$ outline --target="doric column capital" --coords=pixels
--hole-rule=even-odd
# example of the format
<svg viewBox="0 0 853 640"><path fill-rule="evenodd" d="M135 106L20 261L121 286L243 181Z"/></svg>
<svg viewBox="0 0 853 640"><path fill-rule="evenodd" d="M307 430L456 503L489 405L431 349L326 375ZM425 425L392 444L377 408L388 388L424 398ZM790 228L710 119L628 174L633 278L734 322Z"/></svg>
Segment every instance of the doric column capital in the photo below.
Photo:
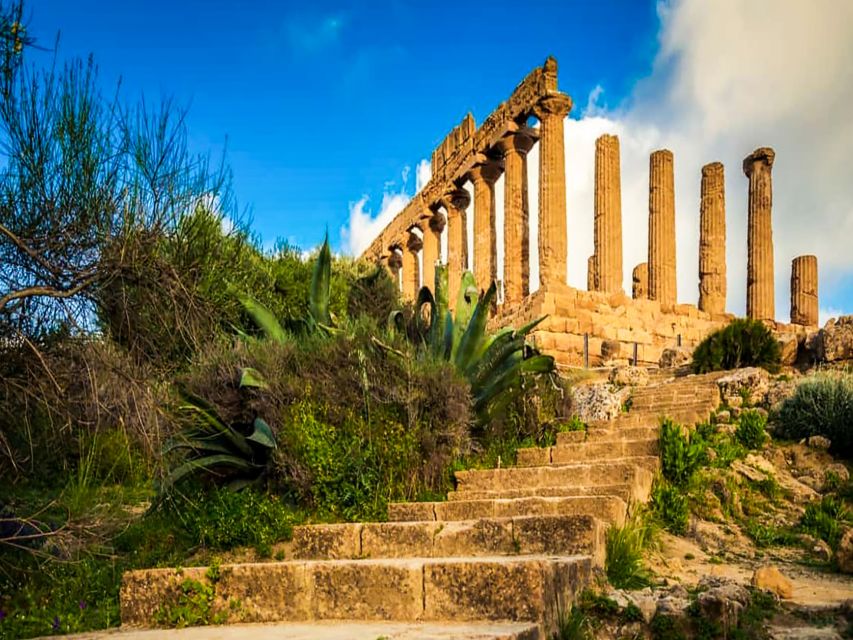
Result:
<svg viewBox="0 0 853 640"><path fill-rule="evenodd" d="M499 140L496 146L499 151L505 156L510 153L516 153L522 156L526 155L530 150L538 137L538 132L531 128L525 128L515 132L511 133Z"/></svg>
<svg viewBox="0 0 853 640"><path fill-rule="evenodd" d="M765 167L768 171L771 169L775 159L775 152L772 148L766 147L762 147L755 150L744 159L743 164L743 168L744 174L748 177L754 172L757 167Z"/></svg>
<svg viewBox="0 0 853 640"><path fill-rule="evenodd" d="M703 178L714 177L718 176L723 174L724 168L723 164L720 162L712 162L707 164L702 167L701 172Z"/></svg>
<svg viewBox="0 0 853 640"><path fill-rule="evenodd" d="M446 226L446 218L444 214L439 211L431 211L431 215L428 219L428 226L431 231L437 234L441 234Z"/></svg>
<svg viewBox="0 0 853 640"><path fill-rule="evenodd" d="M470 203L471 199L470 195L467 190L461 188L457 188L448 192L440 199L440 203L444 206L447 211L449 216L455 215L458 211L467 209Z"/></svg>
<svg viewBox="0 0 853 640"><path fill-rule="evenodd" d="M402 255L399 247L392 247L388 256L387 257L387 262L389 267L393 270L399 270L402 266Z"/></svg>
<svg viewBox="0 0 853 640"><path fill-rule="evenodd" d="M492 184L499 178L503 171L503 163L499 161L488 160L482 164L477 165L469 171L468 176L471 181L475 183L482 181Z"/></svg>
<svg viewBox="0 0 853 640"><path fill-rule="evenodd" d="M533 108L534 115L540 120L550 117L556 117L563 118L568 115L572 107L572 100L568 95L555 92L542 97Z"/></svg>
<svg viewBox="0 0 853 640"><path fill-rule="evenodd" d="M413 253L416 253L421 250L423 246L423 242L422 237L414 233L414 228L409 230L408 235L406 242L406 246L409 251Z"/></svg>

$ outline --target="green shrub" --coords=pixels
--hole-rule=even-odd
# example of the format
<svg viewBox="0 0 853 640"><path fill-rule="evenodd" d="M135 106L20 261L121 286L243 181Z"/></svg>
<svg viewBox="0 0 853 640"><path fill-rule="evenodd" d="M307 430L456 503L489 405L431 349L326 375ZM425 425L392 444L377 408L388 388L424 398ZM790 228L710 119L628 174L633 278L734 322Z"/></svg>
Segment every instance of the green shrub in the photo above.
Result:
<svg viewBox="0 0 853 640"><path fill-rule="evenodd" d="M781 438L797 440L815 435L826 436L831 442L830 452L848 459L853 458L853 375L826 375L813 376L799 384L792 395L783 402L776 418L775 434Z"/></svg>
<svg viewBox="0 0 853 640"><path fill-rule="evenodd" d="M621 527L612 527L608 529L606 537L606 550L605 571L611 585L616 588L623 589L639 589L649 585L651 581L651 574L644 564L643 552L653 544L654 529L643 517L636 515Z"/></svg>
<svg viewBox="0 0 853 640"><path fill-rule="evenodd" d="M667 531L677 535L683 535L687 530L689 522L689 507L687 497L682 487L674 486L662 478L658 478L652 489L650 504L653 515Z"/></svg>
<svg viewBox="0 0 853 640"><path fill-rule="evenodd" d="M800 522L801 530L826 542L832 549L836 549L846 527L853 523L853 515L840 498L832 496L825 496L818 502L813 502L807 505Z"/></svg>
<svg viewBox="0 0 853 640"><path fill-rule="evenodd" d="M693 353L692 368L695 373L704 373L712 371L734 369L752 366L762 367L774 373L779 370L781 362L781 350L779 344L769 329L760 321L745 319L738 319L709 335L697 346Z"/></svg>
<svg viewBox="0 0 853 640"><path fill-rule="evenodd" d="M660 457L663 477L675 486L682 487L687 484L702 462L704 448L700 440L685 435L681 426L666 418L661 422L660 437Z"/></svg>
<svg viewBox="0 0 853 640"><path fill-rule="evenodd" d="M767 419L765 415L756 410L746 410L741 413L735 433L735 439L742 445L748 449L759 449L764 445L768 438L767 434L765 430Z"/></svg>

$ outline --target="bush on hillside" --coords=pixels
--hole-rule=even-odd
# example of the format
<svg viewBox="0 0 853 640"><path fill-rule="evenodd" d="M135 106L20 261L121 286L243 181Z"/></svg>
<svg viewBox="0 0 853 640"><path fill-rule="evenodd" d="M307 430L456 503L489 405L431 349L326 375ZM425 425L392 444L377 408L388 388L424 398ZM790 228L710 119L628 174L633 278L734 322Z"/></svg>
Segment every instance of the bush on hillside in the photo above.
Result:
<svg viewBox="0 0 853 640"><path fill-rule="evenodd" d="M772 373L779 370L781 362L781 352L779 344L767 327L760 321L745 319L737 319L706 337L696 348L693 353L692 368L695 373L703 373L720 370L727 370L753 366L764 368Z"/></svg>
<svg viewBox="0 0 853 640"><path fill-rule="evenodd" d="M734 435L736 440L742 445L748 449L759 449L764 445L768 438L765 428L766 427L767 419L765 415L754 409L750 409L742 412L738 420L738 424Z"/></svg>
<svg viewBox="0 0 853 640"><path fill-rule="evenodd" d="M784 401L775 419L774 433L781 438L797 440L815 435L827 437L831 442L830 452L848 459L853 458L853 375L842 375L819 374L805 380L798 385L793 394Z"/></svg>
<svg viewBox="0 0 853 640"><path fill-rule="evenodd" d="M700 439L687 435L681 426L666 418L661 423L659 447L660 446L661 471L664 478L673 485L679 487L685 487L702 462L705 448Z"/></svg>

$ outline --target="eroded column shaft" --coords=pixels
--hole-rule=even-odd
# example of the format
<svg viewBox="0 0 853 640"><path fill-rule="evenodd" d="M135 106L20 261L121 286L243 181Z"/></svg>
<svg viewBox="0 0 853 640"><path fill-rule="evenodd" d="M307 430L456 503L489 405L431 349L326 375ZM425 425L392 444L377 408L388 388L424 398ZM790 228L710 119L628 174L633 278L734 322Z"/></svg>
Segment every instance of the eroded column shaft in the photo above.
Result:
<svg viewBox="0 0 853 640"><path fill-rule="evenodd" d="M448 293L450 306L454 309L458 295L462 274L467 268L467 230L466 209L470 201L470 197L465 189L456 189L441 200L447 213L448 253Z"/></svg>
<svg viewBox="0 0 853 640"><path fill-rule="evenodd" d="M594 254L589 256L587 266L587 291L597 291L598 289L597 266L596 255Z"/></svg>
<svg viewBox="0 0 853 640"><path fill-rule="evenodd" d="M659 301L662 307L670 307L676 303L677 294L676 273L676 250L673 153L668 150L659 150L652 153L650 157L649 203L648 280L648 298Z"/></svg>
<svg viewBox="0 0 853 640"><path fill-rule="evenodd" d="M603 135L596 140L595 167L594 221L594 231L596 290L610 292L622 290L623 280L621 202L620 151L618 137L613 135Z"/></svg>
<svg viewBox="0 0 853 640"><path fill-rule="evenodd" d="M772 183L771 172L776 153L770 148L759 148L744 159L743 170L749 181L748 208L748 239L747 290L747 318L762 320L773 320L775 315L774 266L774 251L772 233Z"/></svg>
<svg viewBox="0 0 853 640"><path fill-rule="evenodd" d="M417 297L420 286L420 271L418 255L423 245L421 238L413 232L409 232L406 244L403 250L402 260L403 278L403 294L406 299L414 301Z"/></svg>
<svg viewBox="0 0 853 640"><path fill-rule="evenodd" d="M791 307L790 311L791 323L809 326L817 326L819 321L818 282L818 270L817 257L813 255L796 256L792 261L791 282Z"/></svg>
<svg viewBox="0 0 853 640"><path fill-rule="evenodd" d="M727 288L726 275L726 232L725 209L724 168L720 162L706 164L702 169L700 209L699 281L699 309L712 314L721 314L725 312Z"/></svg>
<svg viewBox="0 0 853 640"><path fill-rule="evenodd" d="M470 172L474 193L474 260L473 269L477 285L482 290L486 290L497 277L496 216L496 208L494 184L501 172L501 167L494 163L487 163L476 167Z"/></svg>
<svg viewBox="0 0 853 640"><path fill-rule="evenodd" d="M539 213L538 249L539 254L540 286L545 289L550 282L565 282L567 273L567 237L564 127L563 120L572 107L571 99L564 94L554 93L541 99L534 110L540 121Z"/></svg>
<svg viewBox="0 0 853 640"><path fill-rule="evenodd" d="M504 154L504 261L503 278L504 304L515 305L529 294L529 212L527 200L527 163L526 156L534 141L532 137L520 133L510 135L501 141L501 148Z"/></svg>
<svg viewBox="0 0 853 640"><path fill-rule="evenodd" d="M632 299L644 299L648 298L648 264L644 262L635 266L632 272Z"/></svg>
<svg viewBox="0 0 853 640"><path fill-rule="evenodd" d="M443 214L439 212L434 212L431 217L426 220L423 242L423 252L422 267L423 271L422 280L422 284L429 287L434 294L435 285L434 281L435 275L435 266L440 260L441 247L440 242L440 237L445 225L445 219Z"/></svg>

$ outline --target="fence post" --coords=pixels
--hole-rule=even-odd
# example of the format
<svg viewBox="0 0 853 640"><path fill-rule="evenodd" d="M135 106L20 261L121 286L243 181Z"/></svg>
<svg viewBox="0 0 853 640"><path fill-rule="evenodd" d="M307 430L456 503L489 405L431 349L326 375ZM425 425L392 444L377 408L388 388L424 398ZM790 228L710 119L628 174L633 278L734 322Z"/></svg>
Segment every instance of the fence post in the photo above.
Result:
<svg viewBox="0 0 853 640"><path fill-rule="evenodd" d="M583 359L584 357L584 368L589 368L589 337L587 332L584 335Z"/></svg>

